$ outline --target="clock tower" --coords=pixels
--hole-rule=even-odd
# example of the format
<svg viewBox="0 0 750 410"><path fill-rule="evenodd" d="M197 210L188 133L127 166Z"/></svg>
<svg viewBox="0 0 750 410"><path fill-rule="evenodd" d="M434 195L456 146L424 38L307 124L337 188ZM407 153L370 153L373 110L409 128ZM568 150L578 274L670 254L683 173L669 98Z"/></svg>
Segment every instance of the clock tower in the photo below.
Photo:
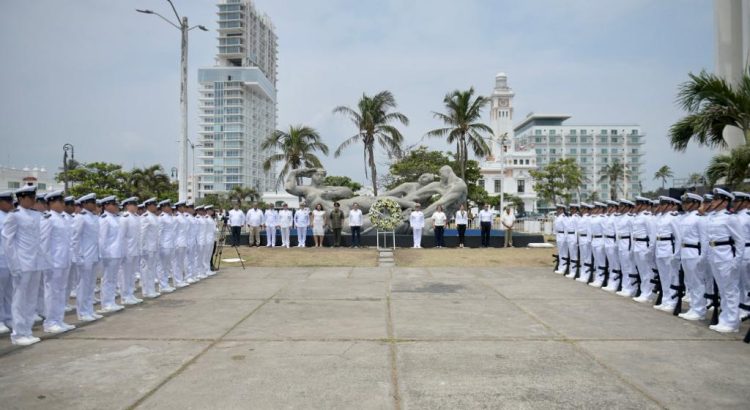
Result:
<svg viewBox="0 0 750 410"><path fill-rule="evenodd" d="M491 145L492 151L491 155L496 161L500 159L503 153L513 150L513 103L514 92L507 86L507 75L504 73L497 73L495 80L495 86L491 98L490 122L493 130L492 144Z"/></svg>

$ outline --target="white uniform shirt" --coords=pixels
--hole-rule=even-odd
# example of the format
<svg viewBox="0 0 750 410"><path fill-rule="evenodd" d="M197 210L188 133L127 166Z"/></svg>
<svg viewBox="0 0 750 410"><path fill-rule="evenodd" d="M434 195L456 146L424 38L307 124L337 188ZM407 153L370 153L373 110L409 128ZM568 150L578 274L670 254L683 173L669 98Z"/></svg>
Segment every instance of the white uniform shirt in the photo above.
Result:
<svg viewBox="0 0 750 410"><path fill-rule="evenodd" d="M697 210L695 210L685 214L679 224L681 241L680 246L680 259L685 260L698 259L705 253L704 249L698 249L694 247L695 245L700 246L701 242L701 222L704 217L700 216ZM691 247L687 247L684 245L691 245Z"/></svg>
<svg viewBox="0 0 750 410"><path fill-rule="evenodd" d="M309 212L310 212L308 208L303 208L294 213L294 225L297 227L304 228L309 226L310 218Z"/></svg>
<svg viewBox="0 0 750 410"><path fill-rule="evenodd" d="M424 215L422 211L412 211L410 215L409 221L412 228L415 229L422 229L424 226Z"/></svg>
<svg viewBox="0 0 750 410"><path fill-rule="evenodd" d="M246 218L246 224L252 227L259 227L264 224L263 212L259 209L251 209L247 211Z"/></svg>
<svg viewBox="0 0 750 410"><path fill-rule="evenodd" d="M73 254L72 259L74 263L86 265L92 265L99 261L100 254L99 249L99 217L89 211L84 209L74 218L72 238Z"/></svg>
<svg viewBox="0 0 750 410"><path fill-rule="evenodd" d="M158 252L159 248L159 219L155 214L148 211L141 216L141 239L143 254Z"/></svg>
<svg viewBox="0 0 750 410"><path fill-rule="evenodd" d="M578 237L579 243L587 244L591 242L591 238L590 225L591 219L589 215L585 215L580 217L577 223L576 228L576 232Z"/></svg>
<svg viewBox="0 0 750 410"><path fill-rule="evenodd" d="M70 267L72 257L71 254L70 239L72 235L72 227L69 221L65 218L63 214L55 211L50 211L44 215L41 221L41 235L40 239L43 252L48 256L48 267L54 269L66 269Z"/></svg>
<svg viewBox="0 0 750 410"><path fill-rule="evenodd" d="M603 227L606 216L601 214L597 215L591 215L589 225L589 230L591 237L591 241L593 246L600 246L604 244L604 240Z"/></svg>
<svg viewBox="0 0 750 410"><path fill-rule="evenodd" d="M123 251L124 246L120 232L120 217L105 210L99 217L99 243L100 257L103 259L107 259L122 258L124 254Z"/></svg>
<svg viewBox="0 0 750 410"><path fill-rule="evenodd" d="M0 235L0 269L8 269L7 259L5 254L2 235ZM8 213L0 210L0 230L2 230L3 225L7 217Z"/></svg>
<svg viewBox="0 0 750 410"><path fill-rule="evenodd" d="M2 244L10 271L16 273L31 272L40 270L44 254L40 245L41 227L40 223L41 215L38 211L26 209L20 206L17 210L8 214L4 222L2 229Z"/></svg>
<svg viewBox="0 0 750 410"><path fill-rule="evenodd" d="M281 228L290 228L293 224L293 215L291 210L287 209L281 209L278 214L278 226Z"/></svg>
<svg viewBox="0 0 750 410"><path fill-rule="evenodd" d="M615 223L616 219L619 214L615 213L616 214L608 214L602 223L602 227L605 241L605 248L613 248L617 247Z"/></svg>
<svg viewBox="0 0 750 410"><path fill-rule="evenodd" d="M630 214L621 214L615 218L615 222L614 223L618 241L618 248L621 250L630 250L632 245L630 241L632 233L632 224L633 216Z"/></svg>
<svg viewBox="0 0 750 410"><path fill-rule="evenodd" d="M447 217L444 212L439 211L433 213L432 218L435 226L442 226L444 227L446 223Z"/></svg>
<svg viewBox="0 0 750 410"><path fill-rule="evenodd" d="M464 210L460 210L456 212L455 217L455 223L458 225L468 225L468 212Z"/></svg>
<svg viewBox="0 0 750 410"><path fill-rule="evenodd" d="M174 249L176 242L176 219L174 216L167 213L162 213L159 217L159 244L161 249Z"/></svg>
<svg viewBox="0 0 750 410"><path fill-rule="evenodd" d="M234 210L236 209L231 209L228 214L229 218L229 225L234 227L235 226L243 226L245 223L245 214L240 209Z"/></svg>
<svg viewBox="0 0 750 410"><path fill-rule="evenodd" d="M656 242L656 218L652 215L650 211L642 211L633 218L631 226L631 234L633 239L632 250L642 253L646 253L654 249ZM648 241L642 241L637 239L648 239Z"/></svg>
<svg viewBox="0 0 750 410"><path fill-rule="evenodd" d="M566 219L569 217L565 214L560 214L555 217L553 224L553 228L557 242L561 244L565 242L565 237L566 233L565 231Z"/></svg>
<svg viewBox="0 0 750 410"><path fill-rule="evenodd" d="M205 232L207 229L205 218L205 216L195 215L190 215L187 219L189 222L189 233L190 239L189 245L190 247L199 246L203 246L207 244L206 239L206 234Z"/></svg>
<svg viewBox="0 0 750 410"><path fill-rule="evenodd" d="M483 209L479 211L478 215L480 222L492 222L493 214L490 210L485 210Z"/></svg>
<svg viewBox="0 0 750 410"><path fill-rule="evenodd" d="M180 248L186 248L188 243L188 236L192 236L191 227L191 221L188 219L189 215L185 213L176 212L174 215L175 229L175 247Z"/></svg>
<svg viewBox="0 0 750 410"><path fill-rule="evenodd" d="M204 239L205 245L213 245L215 238L216 227L216 223L214 219L207 215L202 219L204 219L203 223L205 224L204 235L205 235Z"/></svg>
<svg viewBox="0 0 750 410"><path fill-rule="evenodd" d="M743 231L739 225L735 215L725 210L723 210L707 215L705 220L702 248L706 250L706 259L710 262L728 261L735 257L742 258L744 254L746 240L744 236ZM716 246L715 244L719 242L724 242L731 239L734 243L734 254L731 246Z"/></svg>
<svg viewBox="0 0 750 410"><path fill-rule="evenodd" d="M266 209L264 213L264 224L269 227L274 227L278 226L278 213L273 209Z"/></svg>
<svg viewBox="0 0 750 410"><path fill-rule="evenodd" d="M361 209L353 209L349 211L348 219L348 223L350 227L353 226L360 226L360 228L363 224L363 215Z"/></svg>
<svg viewBox="0 0 750 410"><path fill-rule="evenodd" d="M124 250L123 257L131 257L138 256L142 253L141 234L141 225L142 219L136 214L132 214L126 211L121 214L120 221L122 238L124 246Z"/></svg>
<svg viewBox="0 0 750 410"><path fill-rule="evenodd" d="M746 209L735 214L736 217L739 223L742 228L741 232L745 238L746 244L750 241L750 211ZM746 261L750 258L750 252L744 252L743 254Z"/></svg>
<svg viewBox="0 0 750 410"><path fill-rule="evenodd" d="M678 212L669 212L661 215L656 222L656 236L655 253L656 257L679 257L680 254L678 245L681 243L680 230L678 226L680 220Z"/></svg>

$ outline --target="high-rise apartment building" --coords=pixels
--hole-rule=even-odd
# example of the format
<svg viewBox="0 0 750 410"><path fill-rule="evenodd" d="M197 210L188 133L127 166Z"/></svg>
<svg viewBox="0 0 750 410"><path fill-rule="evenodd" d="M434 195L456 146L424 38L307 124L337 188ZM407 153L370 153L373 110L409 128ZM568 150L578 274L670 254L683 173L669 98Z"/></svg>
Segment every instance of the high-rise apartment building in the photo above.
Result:
<svg viewBox="0 0 750 410"><path fill-rule="evenodd" d="M261 192L272 189L276 181L275 173L263 171L263 162L269 154L261 149L261 144L276 128L277 37L271 19L257 10L251 0L222 0L218 5L218 50L215 67L199 69L198 80L200 85L198 147L196 156L197 198L203 197L207 194L227 192L236 186L251 187Z"/></svg>
<svg viewBox="0 0 750 410"><path fill-rule="evenodd" d="M535 152L537 166L541 168L553 161L569 158L575 159L583 170L585 179L581 189L581 200L591 200L592 196L601 200L611 199L611 193L614 187L616 198L630 198L641 193L641 175L644 169L643 152L644 134L638 124L583 124L577 125L564 123L571 116L554 114L536 114L532 113L514 127L516 143ZM621 164L624 171L613 187L605 176L605 171L616 163Z"/></svg>

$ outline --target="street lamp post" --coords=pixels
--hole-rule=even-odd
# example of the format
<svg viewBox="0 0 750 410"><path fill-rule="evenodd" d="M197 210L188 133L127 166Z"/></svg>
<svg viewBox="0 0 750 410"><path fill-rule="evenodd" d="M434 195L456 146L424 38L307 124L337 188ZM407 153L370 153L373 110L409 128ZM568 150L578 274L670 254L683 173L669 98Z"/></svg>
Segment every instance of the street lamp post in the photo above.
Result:
<svg viewBox="0 0 750 410"><path fill-rule="evenodd" d="M176 179L177 179L179 174L178 173L178 168L176 167L172 167L171 170L171 178Z"/></svg>
<svg viewBox="0 0 750 410"><path fill-rule="evenodd" d="M136 9L137 12L156 15L174 27L181 31L181 63L180 67L181 77L180 100L181 110L181 134L179 144L179 168L178 172L179 200L183 201L187 200L187 133L188 129L187 122L187 63L188 41L188 32L195 28L205 31L209 30L200 24L192 27L189 26L187 17L180 17L174 5L171 0L166 0L172 8L177 20L176 24L158 13L151 10L146 10Z"/></svg>
<svg viewBox="0 0 750 410"><path fill-rule="evenodd" d="M193 199L192 200L194 204L198 198L197 187L197 180L195 162L195 148L204 146L201 144L195 144L188 138L188 144L190 145L192 157L192 164L191 168L192 182L191 186L193 195Z"/></svg>
<svg viewBox="0 0 750 410"><path fill-rule="evenodd" d="M71 143L67 143L63 145L64 156L63 157L63 162L64 184L64 192L66 196L68 193L68 171L69 165L68 152L70 152L70 160L74 159L74 147Z"/></svg>

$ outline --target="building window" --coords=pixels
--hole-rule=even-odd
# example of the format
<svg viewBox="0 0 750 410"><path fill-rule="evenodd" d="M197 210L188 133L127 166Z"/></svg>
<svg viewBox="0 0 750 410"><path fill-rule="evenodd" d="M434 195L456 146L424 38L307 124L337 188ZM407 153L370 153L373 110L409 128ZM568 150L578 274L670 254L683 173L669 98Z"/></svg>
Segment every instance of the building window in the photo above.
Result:
<svg viewBox="0 0 750 410"><path fill-rule="evenodd" d="M210 191L213 190L213 185L206 184L208 185L204 185L204 190Z"/></svg>
<svg viewBox="0 0 750 410"><path fill-rule="evenodd" d="M478 179L477 182L477 186L483 188L485 188L485 183L484 179Z"/></svg>
<svg viewBox="0 0 750 410"><path fill-rule="evenodd" d="M516 159L514 159L513 162L514 165L518 165L518 160Z"/></svg>
<svg viewBox="0 0 750 410"><path fill-rule="evenodd" d="M557 132L553 129L552 129L550 130L549 131L549 135L555 135L556 133Z"/></svg>
<svg viewBox="0 0 750 410"><path fill-rule="evenodd" d="M502 180L500 179L495 179L494 182L494 191L495 193L499 193L502 192Z"/></svg>
<svg viewBox="0 0 750 410"><path fill-rule="evenodd" d="M525 162L526 165L529 165L530 164L530 160L528 159L526 159Z"/></svg>
<svg viewBox="0 0 750 410"><path fill-rule="evenodd" d="M577 149L575 148L571 148L569 151L569 153L573 155L577 154Z"/></svg>
<svg viewBox="0 0 750 410"><path fill-rule="evenodd" d="M535 142L537 143L541 143L542 141L542 137L535 137Z"/></svg>
<svg viewBox="0 0 750 410"><path fill-rule="evenodd" d="M618 135L617 130L611 130L611 135Z"/></svg>
<svg viewBox="0 0 750 410"><path fill-rule="evenodd" d="M607 135L607 130L603 129L601 130L600 131L600 135Z"/></svg>
<svg viewBox="0 0 750 410"><path fill-rule="evenodd" d="M580 152L582 153L580 154L585 154L587 153L587 149L585 148L581 148Z"/></svg>
<svg viewBox="0 0 750 410"><path fill-rule="evenodd" d="M535 135L542 135L542 131L538 129L536 130L535 131Z"/></svg>
<svg viewBox="0 0 750 410"><path fill-rule="evenodd" d="M554 148L550 148L550 154L556 154L556 149Z"/></svg>
<svg viewBox="0 0 750 410"><path fill-rule="evenodd" d="M517 192L520 193L524 193L525 191L525 180L518 180L517 183Z"/></svg>
<svg viewBox="0 0 750 410"><path fill-rule="evenodd" d="M20 187L20 182L10 181L8 183L8 188L11 189L19 189Z"/></svg>
<svg viewBox="0 0 750 410"><path fill-rule="evenodd" d="M569 134L572 135L576 135L576 131L577 130L573 129L569 131Z"/></svg>
<svg viewBox="0 0 750 410"><path fill-rule="evenodd" d="M638 130L636 129L632 129L631 131L631 135L638 135Z"/></svg>
<svg viewBox="0 0 750 410"><path fill-rule="evenodd" d="M587 131L585 130L580 130L580 135L587 135Z"/></svg>
<svg viewBox="0 0 750 410"><path fill-rule="evenodd" d="M619 139L614 137L612 139L611 137L611 142L614 143L619 143Z"/></svg>
<svg viewBox="0 0 750 410"><path fill-rule="evenodd" d="M607 148L602 148L601 150L601 154L607 154L608 152Z"/></svg>
<svg viewBox="0 0 750 410"><path fill-rule="evenodd" d="M572 143L576 143L577 141L577 137L573 136L569 137L569 142Z"/></svg>

